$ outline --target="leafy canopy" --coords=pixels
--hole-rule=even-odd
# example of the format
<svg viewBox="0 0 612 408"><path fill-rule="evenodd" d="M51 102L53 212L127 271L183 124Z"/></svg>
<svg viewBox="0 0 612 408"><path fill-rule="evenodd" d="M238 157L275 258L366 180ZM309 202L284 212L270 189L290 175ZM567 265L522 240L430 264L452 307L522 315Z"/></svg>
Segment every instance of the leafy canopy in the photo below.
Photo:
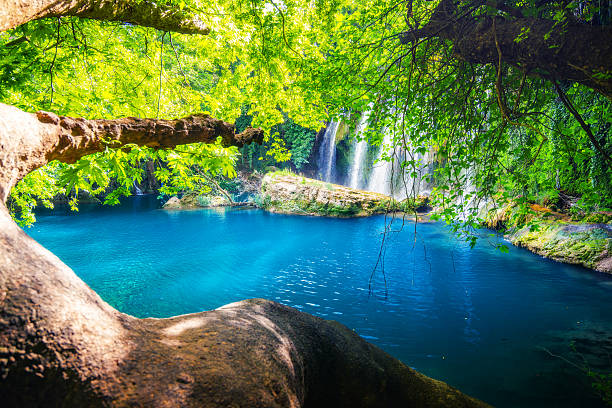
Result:
<svg viewBox="0 0 612 408"><path fill-rule="evenodd" d="M582 197L581 205L588 211L612 206L611 169L606 158L612 152L610 101L579 85L562 82L556 84L517 66L500 63L479 66L457 57L456 44L433 36L401 45L401 33L426 26L441 1L341 0L286 1L272 0L198 2L191 0L174 0L172 4L199 14L212 29L208 36L165 33L132 25L67 18L34 21L0 36L0 99L29 111L44 109L65 115L112 118L124 116L177 117L200 111L231 121L248 115L253 125L268 131L266 146L277 160L295 159L294 166L303 165L312 135L301 128L317 130L330 118L370 110L370 131L363 135L374 145L382 144L382 129L392 129L394 149L385 159L399 162L405 178L415 176L424 164L413 152L430 153L436 160L434 199L444 208L443 217L465 231L481 223L483 203L490 209L512 200L526 205L544 197L554 199L561 191ZM197 164L191 151L153 152L145 149L115 150L110 145L107 153L86 158L74 165L53 164L30 175L13 193L16 207L29 207L27 197L47 197L59 190L99 190L109 178L138 178L140 159L160 160L169 165L158 174L165 180L166 193L196 187L204 175L229 174L237 153L201 147ZM502 4L522 10L523 15L555 20L554 30L563 30L566 22L577 19L607 25L605 6L572 2L508 2ZM510 18L509 13L481 2L458 2L472 17ZM565 94L591 130L590 136L558 97ZM519 43L533 34L526 28L512 41ZM282 132L274 127L288 119ZM120 181L119 191L129 185ZM253 153L266 158L265 151Z"/></svg>

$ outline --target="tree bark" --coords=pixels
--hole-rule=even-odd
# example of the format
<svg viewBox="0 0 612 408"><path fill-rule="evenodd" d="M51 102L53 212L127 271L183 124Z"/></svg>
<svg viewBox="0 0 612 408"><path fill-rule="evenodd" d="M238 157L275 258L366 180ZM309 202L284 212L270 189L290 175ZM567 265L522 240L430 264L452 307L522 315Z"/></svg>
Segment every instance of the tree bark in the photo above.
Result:
<svg viewBox="0 0 612 408"><path fill-rule="evenodd" d="M133 1L127 0L0 0L0 32L16 27L29 21L49 17L74 16L99 20L114 21L155 28L164 31L171 31L189 34L208 34L210 29L198 16L185 10L180 10L175 7L163 5L163 2L154 3L150 0L146 0L137 4Z"/></svg>
<svg viewBox="0 0 612 408"><path fill-rule="evenodd" d="M114 148L128 143L155 148L172 148L178 145L197 142L214 143L220 136L225 146L242 146L253 142L262 144L264 132L259 129L248 128L240 134L235 134L235 125L204 115L194 115L176 120L166 120L127 118L112 120L90 120L60 116L48 112L26 113L14 107L0 103L0 140L4 141L0 153L0 200L5 201L11 188L27 174L53 160L71 163L86 155L103 151L111 141Z"/></svg>
<svg viewBox="0 0 612 408"><path fill-rule="evenodd" d="M612 99L612 26L598 26L572 21L565 24L558 24L554 21L544 19L519 17L510 15L505 18L482 15L474 16L470 13L463 13L452 0L442 0L426 25L419 29L404 32L400 38L401 42L405 44L424 38L439 38L452 42L454 51L461 59L478 64L496 64L499 58L498 45L502 61L543 78L576 82L595 90Z"/></svg>

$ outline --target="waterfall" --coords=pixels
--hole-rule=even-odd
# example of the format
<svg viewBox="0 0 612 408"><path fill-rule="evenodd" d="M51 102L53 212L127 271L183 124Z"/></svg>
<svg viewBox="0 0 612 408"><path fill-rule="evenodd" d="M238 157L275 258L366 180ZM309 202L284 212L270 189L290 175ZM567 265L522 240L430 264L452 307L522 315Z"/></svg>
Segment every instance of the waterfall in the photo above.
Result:
<svg viewBox="0 0 612 408"><path fill-rule="evenodd" d="M142 191L138 186L136 183L136 181L133 182L134 191L134 195L143 195Z"/></svg>
<svg viewBox="0 0 612 408"><path fill-rule="evenodd" d="M331 182L335 181L336 175L335 176L336 148L335 141L340 122L338 121L332 120L328 125L325 131L321 145L319 149L318 166L320 179L327 182Z"/></svg>
<svg viewBox="0 0 612 408"><path fill-rule="evenodd" d="M361 188L363 183L363 171L368 149L368 143L366 138L362 140L357 140L349 174L349 187L354 188ZM360 137L366 127L369 116L369 111L365 111L362 115L359 123L356 129L356 137Z"/></svg>
<svg viewBox="0 0 612 408"><path fill-rule="evenodd" d="M367 190L382 193L390 196L391 188L391 179L393 163L383 157L390 155L384 153L393 150L392 141L392 132L386 129L385 128L383 142L380 147L380 149L373 168L372 174L369 181Z"/></svg>

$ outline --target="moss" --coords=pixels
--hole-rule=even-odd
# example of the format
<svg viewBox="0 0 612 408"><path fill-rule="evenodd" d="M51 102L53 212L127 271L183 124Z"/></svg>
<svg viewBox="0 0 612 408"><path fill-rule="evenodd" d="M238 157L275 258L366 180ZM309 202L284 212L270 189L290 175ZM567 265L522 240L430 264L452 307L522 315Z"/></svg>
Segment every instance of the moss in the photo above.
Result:
<svg viewBox="0 0 612 408"><path fill-rule="evenodd" d="M525 247L539 254L549 258L574 264L579 264L591 268L595 268L601 259L605 258L612 248L612 233L607 229L596 224L576 224L565 222L542 221L538 224L538 228L533 230L528 227L519 228L511 235L511 239L514 244Z"/></svg>
<svg viewBox="0 0 612 408"><path fill-rule="evenodd" d="M585 216L583 219L584 222L593 223L612 223L612 213L596 212L597 213L592 213Z"/></svg>

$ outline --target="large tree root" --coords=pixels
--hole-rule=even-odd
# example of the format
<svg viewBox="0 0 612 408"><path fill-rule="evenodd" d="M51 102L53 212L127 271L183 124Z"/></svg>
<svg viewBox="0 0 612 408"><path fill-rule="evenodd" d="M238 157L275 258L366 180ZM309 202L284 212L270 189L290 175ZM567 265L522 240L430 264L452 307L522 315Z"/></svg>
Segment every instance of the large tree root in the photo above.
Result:
<svg viewBox="0 0 612 408"><path fill-rule="evenodd" d="M264 299L248 300L228 305L216 310L164 319L138 319L118 312L108 305L57 258L24 233L1 208L0 213L0 399L5 406L25 407L86 406L232 407L439 407L483 407L487 405L465 395L443 383L421 375L367 342L339 323L324 320Z"/></svg>

